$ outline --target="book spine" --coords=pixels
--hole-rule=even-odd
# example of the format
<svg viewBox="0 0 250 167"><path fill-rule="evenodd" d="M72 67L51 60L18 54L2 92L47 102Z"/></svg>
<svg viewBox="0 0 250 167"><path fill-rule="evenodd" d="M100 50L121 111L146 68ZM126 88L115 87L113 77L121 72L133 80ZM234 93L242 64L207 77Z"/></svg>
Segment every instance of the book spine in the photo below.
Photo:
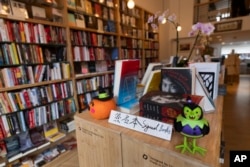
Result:
<svg viewBox="0 0 250 167"><path fill-rule="evenodd" d="M10 131L10 130L7 120L6 115L2 115L1 117L4 127L6 133L6 137L10 137L11 136Z"/></svg>

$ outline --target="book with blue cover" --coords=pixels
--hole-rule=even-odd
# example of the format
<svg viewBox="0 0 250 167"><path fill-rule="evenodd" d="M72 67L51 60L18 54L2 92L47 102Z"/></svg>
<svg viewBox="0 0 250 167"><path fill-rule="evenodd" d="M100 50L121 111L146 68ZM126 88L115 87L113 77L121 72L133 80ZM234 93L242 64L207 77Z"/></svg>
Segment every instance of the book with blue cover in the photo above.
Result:
<svg viewBox="0 0 250 167"><path fill-rule="evenodd" d="M139 65L140 63L139 59L125 59L123 60L116 60L115 65L114 87L113 91L116 102L118 107L122 107L122 105L124 105L129 102L132 103L139 104L138 100L136 103L137 98L136 97L136 92L138 80Z"/></svg>

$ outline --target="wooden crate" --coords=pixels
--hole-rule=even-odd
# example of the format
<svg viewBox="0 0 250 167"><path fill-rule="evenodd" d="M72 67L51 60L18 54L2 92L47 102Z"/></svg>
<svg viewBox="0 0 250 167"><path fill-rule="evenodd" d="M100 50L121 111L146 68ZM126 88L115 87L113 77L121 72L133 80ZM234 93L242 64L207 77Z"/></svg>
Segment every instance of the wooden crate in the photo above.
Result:
<svg viewBox="0 0 250 167"><path fill-rule="evenodd" d="M121 141L121 137L122 129L118 126L109 124L107 120L97 120L93 119L87 111L82 113L75 116L76 128L76 135L78 148L79 166L82 167L122 167L122 160Z"/></svg>

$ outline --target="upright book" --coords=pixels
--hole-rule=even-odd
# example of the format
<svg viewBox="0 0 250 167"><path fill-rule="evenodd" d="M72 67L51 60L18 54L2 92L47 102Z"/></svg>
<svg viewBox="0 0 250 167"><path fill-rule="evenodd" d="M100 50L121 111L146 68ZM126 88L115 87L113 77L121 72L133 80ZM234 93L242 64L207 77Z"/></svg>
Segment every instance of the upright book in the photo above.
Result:
<svg viewBox="0 0 250 167"><path fill-rule="evenodd" d="M203 81L199 74L198 73L197 71L196 76L196 82L195 91L195 95L199 95L204 97L204 103L203 107L202 107L205 113L212 112L215 110L215 106L214 102L212 98L207 90L206 86L205 86Z"/></svg>
<svg viewBox="0 0 250 167"><path fill-rule="evenodd" d="M149 63L142 79L141 83L142 85L146 85L146 84L151 72L155 70L157 70L161 69L163 65L161 64L163 63Z"/></svg>
<svg viewBox="0 0 250 167"><path fill-rule="evenodd" d="M143 95L151 91L155 91L160 90L161 78L161 70L154 70L156 71L151 71L151 72L148 79L147 80L147 81L144 88Z"/></svg>
<svg viewBox="0 0 250 167"><path fill-rule="evenodd" d="M199 62L195 63L191 63L190 66L191 67L195 67L196 69L196 70L202 79L204 84L207 89L208 92L213 99L215 99L218 95L219 79L220 67L220 63L218 62Z"/></svg>
<svg viewBox="0 0 250 167"><path fill-rule="evenodd" d="M113 91L116 102L122 112L125 108L124 112L135 113L138 108L139 103L136 97L136 91L138 78L139 66L140 61L137 59L128 59L124 60L116 60L115 65L114 86Z"/></svg>
<svg viewBox="0 0 250 167"><path fill-rule="evenodd" d="M165 67L161 69L161 85L160 87L161 91L169 93L180 94L194 94L195 86L195 75L196 73L195 68L185 67L180 67L182 68L176 67Z"/></svg>

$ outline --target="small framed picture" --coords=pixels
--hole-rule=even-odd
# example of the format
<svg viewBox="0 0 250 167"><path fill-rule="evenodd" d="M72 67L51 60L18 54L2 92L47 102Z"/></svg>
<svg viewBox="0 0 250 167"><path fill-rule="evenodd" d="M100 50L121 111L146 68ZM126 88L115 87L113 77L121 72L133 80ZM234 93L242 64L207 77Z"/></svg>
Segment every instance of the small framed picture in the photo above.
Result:
<svg viewBox="0 0 250 167"><path fill-rule="evenodd" d="M182 43L184 44L180 44L180 51L189 51L190 49L190 43Z"/></svg>

